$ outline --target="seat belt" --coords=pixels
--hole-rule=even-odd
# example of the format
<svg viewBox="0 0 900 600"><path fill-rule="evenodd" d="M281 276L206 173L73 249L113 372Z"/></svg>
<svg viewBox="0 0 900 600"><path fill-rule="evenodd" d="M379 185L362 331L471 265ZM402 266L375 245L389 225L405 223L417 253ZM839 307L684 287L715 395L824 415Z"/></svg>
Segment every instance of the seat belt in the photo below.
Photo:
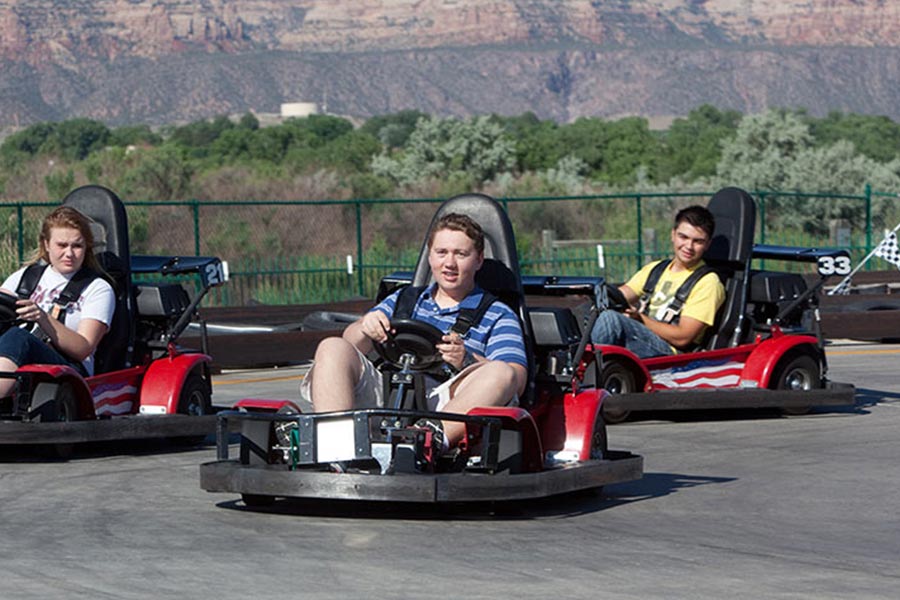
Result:
<svg viewBox="0 0 900 600"><path fill-rule="evenodd" d="M666 318L661 322L676 324L679 320L682 309L693 288L700 279L714 270L708 265L704 264L696 269L679 287L666 312ZM649 316L649 301L662 274L671 262L671 258L659 262L653 267L643 288L640 300L643 307L643 313Z"/></svg>

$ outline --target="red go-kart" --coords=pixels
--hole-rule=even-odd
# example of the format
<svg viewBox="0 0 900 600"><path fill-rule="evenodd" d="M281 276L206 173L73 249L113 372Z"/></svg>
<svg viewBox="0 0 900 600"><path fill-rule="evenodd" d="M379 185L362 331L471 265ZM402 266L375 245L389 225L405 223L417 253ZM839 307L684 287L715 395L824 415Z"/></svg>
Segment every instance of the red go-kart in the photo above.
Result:
<svg viewBox="0 0 900 600"><path fill-rule="evenodd" d="M439 208L434 220L449 212L468 214L482 226L486 234L485 263L476 276L477 283L509 305L520 317L530 358L529 385L518 407L478 408L464 414L430 412L423 406L419 374L440 366L434 346L442 333L417 321L393 321L397 334L382 352L381 368L387 385L384 408L324 413L302 413L295 403L283 401L243 400L234 410L219 413L217 460L200 466L201 486L208 491L240 494L247 506L265 505L280 497L436 503L526 499L554 495L642 477L642 457L609 448L601 407L608 394L596 384L600 372L587 349L588 340L571 327L568 309L526 307L511 224L501 206L488 196L469 194L450 199ZM466 436L455 452L442 454L429 430L415 426L422 419L458 420L466 424ZM431 280L425 247L412 276L400 274L384 279L379 297L401 284L425 285ZM545 278L539 291L548 294L580 293L591 284L588 280ZM229 432L233 424L241 429L238 457L229 458Z"/></svg>
<svg viewBox="0 0 900 600"><path fill-rule="evenodd" d="M227 278L226 266L216 257L130 256L125 206L113 192L100 186L86 186L73 191L62 201L91 218L98 260L115 284L116 306L112 324L95 353L95 375L86 378L69 366L30 364L12 372L0 373L0 377L16 379L13 395L0 399L0 444L46 444L67 455L75 443L140 438L171 437L186 440L201 440L216 429L211 402L210 356L204 353L185 351L176 345L177 339L196 315L199 304L209 288L223 284ZM12 327L15 323L15 298L0 299L0 313ZM164 277L180 276L196 290L190 294L181 282L159 283Z"/></svg>
<svg viewBox="0 0 900 600"><path fill-rule="evenodd" d="M621 422L633 411L689 409L776 407L789 414L805 413L813 406L844 406L854 404L854 386L828 381L825 346L819 322L818 293L827 276L848 274L851 267L848 251L753 244L756 210L753 198L743 190L732 187L721 190L712 197L707 208L715 215L716 229L704 260L720 275L726 290L726 299L703 346L697 351L643 360L622 347L602 345L593 348L601 364L600 385L613 394L603 405L607 422ZM800 274L750 268L753 260L793 261L817 264L819 279L811 284Z"/></svg>

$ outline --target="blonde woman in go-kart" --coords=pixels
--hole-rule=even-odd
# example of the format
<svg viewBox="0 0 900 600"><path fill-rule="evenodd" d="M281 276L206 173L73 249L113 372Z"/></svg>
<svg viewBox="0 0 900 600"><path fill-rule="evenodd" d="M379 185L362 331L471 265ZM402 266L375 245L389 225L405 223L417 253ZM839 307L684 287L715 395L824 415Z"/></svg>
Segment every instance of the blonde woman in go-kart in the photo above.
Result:
<svg viewBox="0 0 900 600"><path fill-rule="evenodd" d="M89 219L71 207L61 206L52 211L43 222L33 264L43 261L47 265L30 296L17 301L17 318L24 322L37 325L32 332L14 326L0 336L0 372L12 372L24 365L37 363L70 365L84 375L93 375L93 355L101 339L107 332L115 307L115 297L112 287L101 275L102 271L94 255L92 234ZM76 299L61 306L61 294L81 270L89 282ZM26 270L24 266L8 277L0 289L13 296ZM15 384L15 379L0 379L0 397L8 395Z"/></svg>
<svg viewBox="0 0 900 600"><path fill-rule="evenodd" d="M508 404L524 391L527 377L527 361L522 331L517 317L511 308L496 300L463 339L456 332L446 334L455 322L461 308L476 308L484 292L475 282L475 275L484 262L484 234L480 226L468 216L453 213L443 216L432 230L428 241L429 263L435 283L420 294L412 313L412 319L429 323L446 333L437 348L446 363L462 371L448 393L438 394L435 389L428 390L428 409L463 414L475 407L500 406ZM301 396L312 403L317 413L383 405L381 374L365 355L372 349L373 342L385 343L399 292L392 294L345 330L342 336L324 339L317 348L314 365L301 386ZM464 423L447 421L438 425L445 451L459 442L465 433Z"/></svg>

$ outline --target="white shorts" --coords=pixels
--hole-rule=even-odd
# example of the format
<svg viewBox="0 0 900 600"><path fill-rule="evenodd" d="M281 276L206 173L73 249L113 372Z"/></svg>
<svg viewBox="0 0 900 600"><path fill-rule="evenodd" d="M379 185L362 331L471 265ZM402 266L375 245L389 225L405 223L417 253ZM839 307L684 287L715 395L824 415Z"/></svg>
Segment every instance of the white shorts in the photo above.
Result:
<svg viewBox="0 0 900 600"><path fill-rule="evenodd" d="M354 408L384 408L383 394L384 390L382 374L375 366L363 353L356 349L362 367L360 377L354 389ZM464 369L446 381L442 382L429 375L425 375L426 389L426 400L427 410L434 412L441 412L449 401L459 382L485 363L478 362ZM301 400L311 403L311 387L315 364L312 365L300 385L300 394ZM518 398L515 394L505 406L518 406Z"/></svg>
<svg viewBox="0 0 900 600"><path fill-rule="evenodd" d="M354 389L354 408L383 408L383 394L382 373L376 369L374 365L363 353L356 349L362 367L360 377ZM315 364L312 365L300 385L300 399L312 403L311 387Z"/></svg>

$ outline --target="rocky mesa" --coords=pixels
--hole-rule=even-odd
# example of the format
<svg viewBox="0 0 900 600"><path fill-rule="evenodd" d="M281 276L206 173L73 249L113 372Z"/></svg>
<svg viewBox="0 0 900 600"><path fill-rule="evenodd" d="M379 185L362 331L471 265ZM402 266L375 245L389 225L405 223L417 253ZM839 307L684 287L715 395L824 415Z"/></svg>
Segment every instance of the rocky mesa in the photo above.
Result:
<svg viewBox="0 0 900 600"><path fill-rule="evenodd" d="M539 117L569 120L582 116L679 115L705 102L750 113L771 106L805 106L815 113L839 110L900 116L896 81L900 55L900 4L881 0L677 0L595 1L513 0L206 0L199 2L161 0L0 0L0 128L20 127L33 122L82 116L120 123L172 123L226 113L275 112L282 101L326 101L330 112L361 117L413 108L440 115L535 112Z"/></svg>

